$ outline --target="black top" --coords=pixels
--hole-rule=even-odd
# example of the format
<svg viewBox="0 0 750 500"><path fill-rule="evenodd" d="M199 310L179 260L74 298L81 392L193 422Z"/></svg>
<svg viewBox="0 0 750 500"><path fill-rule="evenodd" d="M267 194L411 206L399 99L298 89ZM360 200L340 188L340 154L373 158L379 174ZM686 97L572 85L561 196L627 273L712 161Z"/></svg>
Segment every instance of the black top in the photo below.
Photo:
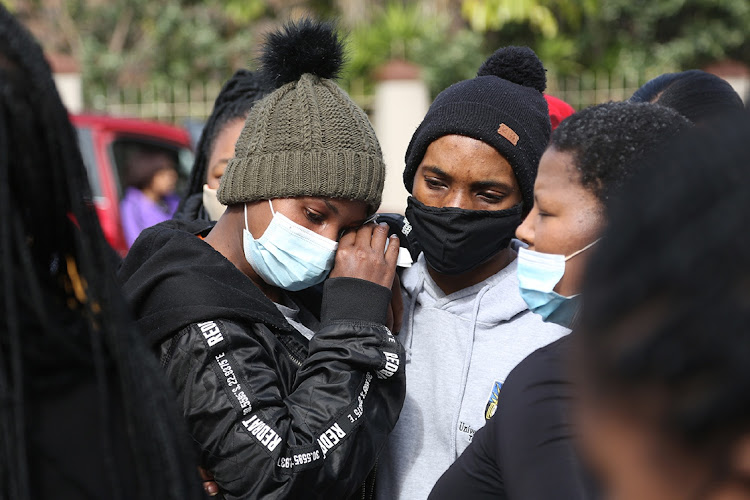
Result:
<svg viewBox="0 0 750 500"><path fill-rule="evenodd" d="M106 425L102 418L99 396L93 374L87 378L80 378L60 389L34 392L27 404L29 433L29 464L33 474L31 487L35 498L75 499L79 500L113 498L111 478L103 457L113 462L119 480L120 498L137 498L138 470L128 451L127 429L122 417L122 398L118 395L113 396ZM112 439L111 448L105 447L101 440L104 431ZM116 394L118 390L113 381L107 386L107 391Z"/></svg>
<svg viewBox="0 0 750 500"><path fill-rule="evenodd" d="M125 294L151 346L157 351L164 369L175 390L192 438L200 449L200 464L212 473L225 499L346 498L355 493L368 475L398 417L405 395L403 349L385 325L391 289L363 280L346 277L326 279L320 304L320 325L310 342L290 325L280 311L243 272L199 237L211 230L211 222L171 220L146 229L135 242L119 271ZM294 301L301 295L289 292Z"/></svg>
<svg viewBox="0 0 750 500"><path fill-rule="evenodd" d="M201 220L169 220L144 230L129 251L118 272L124 293L137 320L139 328L146 336L149 345L157 346L180 330L194 323L208 319L219 318L241 322L247 321L264 323L281 330L294 331L283 315L250 280L225 258L196 236L205 237L214 226L213 222Z"/></svg>
<svg viewBox="0 0 750 500"><path fill-rule="evenodd" d="M483 428L477 431L471 444L439 480L430 495L430 499L452 499L456 498L532 500L561 499L581 500L594 498L591 486L582 469L572 443L573 433L570 415L572 396L572 385L566 374L565 364L571 341L565 336L557 341L532 353L511 372L501 390L496 414Z"/></svg>
<svg viewBox="0 0 750 500"><path fill-rule="evenodd" d="M130 450L123 398L116 366L106 358L101 359L106 371L103 391L98 390L94 354L91 349L88 325L79 312L69 309L56 292L45 291L44 309L56 328L54 335L44 332L35 312L24 303L19 306L24 341L22 346L24 377L24 416L31 494L34 499L52 498L65 499L134 498L138 496L138 472ZM120 491L119 498L111 494L114 487ZM103 443L103 436L108 436L110 443Z"/></svg>
<svg viewBox="0 0 750 500"><path fill-rule="evenodd" d="M209 221L211 220L203 204L203 192L197 192L188 196L182 200L180 205L172 218L177 220L190 221L198 220L205 221Z"/></svg>

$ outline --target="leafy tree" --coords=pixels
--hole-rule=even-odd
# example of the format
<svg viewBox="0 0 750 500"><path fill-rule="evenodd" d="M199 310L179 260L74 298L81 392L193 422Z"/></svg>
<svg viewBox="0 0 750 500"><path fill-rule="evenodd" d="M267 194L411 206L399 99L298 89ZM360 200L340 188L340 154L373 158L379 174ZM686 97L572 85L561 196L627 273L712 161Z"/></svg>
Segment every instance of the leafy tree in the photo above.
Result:
<svg viewBox="0 0 750 500"><path fill-rule="evenodd" d="M590 29L587 23L597 20L601 0L463 0L461 12L473 30L483 32L487 46L494 48L509 45L526 45L532 47L544 62L546 67L559 74L572 74L584 68L580 63L580 53Z"/></svg>
<svg viewBox="0 0 750 500"><path fill-rule="evenodd" d="M612 68L626 64L636 64L654 68L677 69L697 67L726 58L732 58L750 63L750 42L747 37L750 32L750 2L729 0L661 0L657 2L642 0L609 0L601 5L598 31L581 49L581 57L585 64ZM604 47L598 50L586 51L597 47Z"/></svg>
<svg viewBox="0 0 750 500"><path fill-rule="evenodd" d="M381 65L391 59L400 59L412 62L423 68L423 75L433 96L452 83L475 76L477 70L488 54L483 45L483 38L481 34L465 29L452 30L449 16L426 15L418 4L405 4L392 1L383 7L376 8L370 22L360 24L352 29L349 38L349 60L344 77L345 86L367 92L371 91L374 72Z"/></svg>
<svg viewBox="0 0 750 500"><path fill-rule="evenodd" d="M585 69L628 72L653 73L696 67L727 57L750 63L750 0L295 0L48 0L0 0L27 24L47 50L69 54L82 63L85 89L94 86L140 87L152 83L223 81L238 67L252 67L261 35L280 20L313 12L324 18L342 18L350 31L349 44L350 63L341 82L355 94L371 93L374 70L391 58L405 59L420 65L433 95L455 81L472 77L485 57L497 47L511 44L532 46L550 70L558 75L576 75Z"/></svg>
<svg viewBox="0 0 750 500"><path fill-rule="evenodd" d="M510 22L521 23L528 22L530 26L537 30L546 38L551 38L556 36L558 32L558 22L552 10L542 0L464 0L462 7L462 13L468 20L473 29L482 32L501 29L504 25Z"/></svg>
<svg viewBox="0 0 750 500"><path fill-rule="evenodd" d="M743 0L532 0L462 0L462 12L473 29L483 31L490 47L522 43L534 48L549 68L562 75L576 74L585 69L628 72L654 73L698 67L727 57L750 63L750 43L747 36L750 31L750 2Z"/></svg>

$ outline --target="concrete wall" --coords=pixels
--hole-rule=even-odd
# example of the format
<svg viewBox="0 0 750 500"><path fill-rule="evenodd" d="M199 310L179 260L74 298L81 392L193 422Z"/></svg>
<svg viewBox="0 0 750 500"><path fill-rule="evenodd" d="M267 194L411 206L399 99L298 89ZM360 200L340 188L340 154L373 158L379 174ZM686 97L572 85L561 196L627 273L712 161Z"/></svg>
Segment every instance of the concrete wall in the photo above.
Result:
<svg viewBox="0 0 750 500"><path fill-rule="evenodd" d="M726 77L727 82L734 88L743 99L743 101L747 104L750 99L750 78L744 77Z"/></svg>
<svg viewBox="0 0 750 500"><path fill-rule="evenodd" d="M401 79L389 80L385 79L377 83L373 109L373 125L383 151L387 169L383 199L379 212L394 212L403 214L406 207L407 192L403 185L402 177L404 166L404 156L412 135L424 117L429 107L430 101L428 90L425 84L419 79Z"/></svg>
<svg viewBox="0 0 750 500"><path fill-rule="evenodd" d="M82 87L80 74L76 73L57 73L53 75L56 86L62 101L70 113L80 113L83 109Z"/></svg>

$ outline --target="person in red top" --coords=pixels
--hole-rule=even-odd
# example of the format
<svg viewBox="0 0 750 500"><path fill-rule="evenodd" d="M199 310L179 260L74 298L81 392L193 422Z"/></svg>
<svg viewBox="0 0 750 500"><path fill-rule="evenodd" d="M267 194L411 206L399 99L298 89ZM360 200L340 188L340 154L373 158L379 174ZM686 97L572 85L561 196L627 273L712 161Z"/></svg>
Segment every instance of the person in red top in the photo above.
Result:
<svg viewBox="0 0 750 500"><path fill-rule="evenodd" d="M575 113L575 109L571 105L559 98L546 94L544 96L547 102L549 110L551 129L553 132L559 125L559 124L569 116Z"/></svg>

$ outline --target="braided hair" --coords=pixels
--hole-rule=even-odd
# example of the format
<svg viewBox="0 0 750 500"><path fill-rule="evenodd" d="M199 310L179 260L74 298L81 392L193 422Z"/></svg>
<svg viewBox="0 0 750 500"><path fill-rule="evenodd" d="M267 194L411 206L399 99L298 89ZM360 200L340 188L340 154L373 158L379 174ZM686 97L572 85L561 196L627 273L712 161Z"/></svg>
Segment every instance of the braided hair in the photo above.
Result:
<svg viewBox="0 0 750 500"><path fill-rule="evenodd" d="M629 100L631 102L648 102L655 103L674 109L694 123L701 123L726 113L743 109L743 102L739 95L727 81L715 75L699 70L689 70L683 72L663 74L649 81L637 90Z"/></svg>
<svg viewBox="0 0 750 500"><path fill-rule="evenodd" d="M713 126L694 129L651 160L610 211L610 222L599 248L588 264L584 290L586 297L579 334L586 385L607 401L617 401L634 413L643 402L645 414L672 441L708 461L721 462L733 442L750 431L750 259L750 234L747 230L747 216L750 212L750 116L744 113Z"/></svg>
<svg viewBox="0 0 750 500"><path fill-rule="evenodd" d="M174 217L183 219L185 208L185 202L191 196L202 192L208 173L208 162L213 150L216 139L227 124L238 119L246 119L253 105L268 94L271 90L270 85L260 74L244 69L240 69L224 84L215 101L214 108L205 125L197 146L196 155L190 178L188 189Z"/></svg>
<svg viewBox="0 0 750 500"><path fill-rule="evenodd" d="M72 380L94 380L98 421L102 422L99 439L104 451L101 457L113 498L123 498L123 487L137 490L140 498L198 499L202 493L195 471L197 457L185 438L184 427L164 376L135 329L114 276L113 252L104 239L92 201L92 197L74 130L55 87L49 67L37 42L0 4L0 281L2 288L0 305L0 497L24 500L33 497L30 464L34 458L27 423L35 416L28 410L36 387ZM115 439L109 431L114 416L123 420L126 432L127 449L137 477L123 474L123 464L113 452Z"/></svg>

